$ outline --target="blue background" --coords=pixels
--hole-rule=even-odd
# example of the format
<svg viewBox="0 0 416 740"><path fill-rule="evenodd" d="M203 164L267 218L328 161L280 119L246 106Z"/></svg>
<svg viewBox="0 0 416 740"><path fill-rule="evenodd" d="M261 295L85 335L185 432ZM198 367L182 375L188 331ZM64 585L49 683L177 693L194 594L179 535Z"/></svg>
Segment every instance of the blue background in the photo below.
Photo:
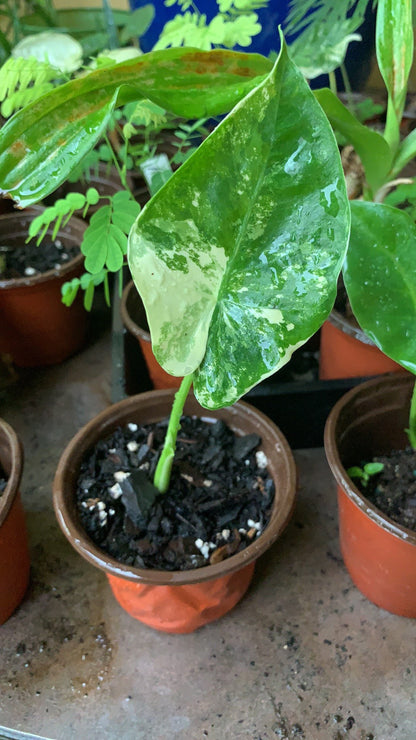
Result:
<svg viewBox="0 0 416 740"><path fill-rule="evenodd" d="M375 16L371 8L372 3L369 2L365 22L359 31L364 39L360 42L350 42L346 62L347 72L353 89L357 91L363 87L371 69L371 60L374 48L374 38ZM267 8L256 11L262 26L262 32L254 37L250 47L234 47L239 50L262 53L267 56L271 50L279 52L278 24L282 25L283 30L288 11L289 0L270 0ZM165 7L163 0L149 1L155 6L155 17L149 29L140 40L140 44L143 51L147 52L151 50L156 42L166 22L171 19L180 12L180 7L176 4L171 7ZM208 21L217 13L217 6L214 0L197 0L196 4L201 13L206 14ZM311 86L315 88L327 85L327 76L322 76L312 81ZM148 0L130 0L130 7L134 9L149 4ZM341 77L337 75L338 90L343 90L343 85ZM293 37L287 36L286 39L289 45Z"/></svg>

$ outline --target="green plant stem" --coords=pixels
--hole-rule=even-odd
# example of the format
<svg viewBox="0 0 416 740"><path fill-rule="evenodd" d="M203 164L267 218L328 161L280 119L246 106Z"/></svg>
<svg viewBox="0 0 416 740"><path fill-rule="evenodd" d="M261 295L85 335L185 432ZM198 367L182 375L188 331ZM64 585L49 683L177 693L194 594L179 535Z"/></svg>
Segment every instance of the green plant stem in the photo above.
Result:
<svg viewBox="0 0 416 740"><path fill-rule="evenodd" d="M337 96L337 86L335 73L336 72L332 71L328 73L329 83L330 88L332 93Z"/></svg>
<svg viewBox="0 0 416 740"><path fill-rule="evenodd" d="M112 158L114 165L117 170L121 182L124 189L128 191L133 198L133 194L127 182L126 169L125 162L121 168L118 159L117 154L114 150L112 143L106 133L103 137L111 153Z"/></svg>
<svg viewBox="0 0 416 740"><path fill-rule="evenodd" d="M409 441L413 449L416 449L416 381L413 390L410 408L409 421L409 428L407 431Z"/></svg>
<svg viewBox="0 0 416 740"><path fill-rule="evenodd" d="M175 395L174 401L171 412L167 431L164 446L155 471L154 480L154 484L161 493L165 493L169 487L171 471L176 447L177 434L180 428L180 419L182 415L185 402L192 384L193 375L191 374L184 377L182 381L179 389Z"/></svg>
<svg viewBox="0 0 416 740"><path fill-rule="evenodd" d="M345 91L347 98L347 106L353 115L356 115L356 111L351 87L346 67L343 62L340 66L340 70L344 86Z"/></svg>

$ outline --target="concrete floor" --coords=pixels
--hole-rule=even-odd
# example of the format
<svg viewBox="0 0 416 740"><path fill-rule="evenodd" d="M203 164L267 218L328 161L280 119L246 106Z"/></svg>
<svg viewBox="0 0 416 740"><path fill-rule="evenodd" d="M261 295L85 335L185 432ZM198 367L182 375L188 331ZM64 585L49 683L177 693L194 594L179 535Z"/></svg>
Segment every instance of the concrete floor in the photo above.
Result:
<svg viewBox="0 0 416 740"><path fill-rule="evenodd" d="M18 432L24 444L26 461L22 490L29 528L32 566L31 584L23 604L0 630L0 736L11 738L40 736L55 740L167 740L172 738L222 740L255 740L301 738L308 740L416 740L415 663L416 622L390 615L368 602L352 584L340 557L337 533L335 486L321 449L295 451L300 480L298 502L294 517L283 536L257 564L255 579L243 601L223 619L187 636L172 636L153 631L125 614L114 600L103 573L86 563L68 544L58 527L52 510L51 485L58 458L75 431L110 402L111 374L110 330L97 331L89 348L59 367L25 373L0 399L0 413Z"/></svg>

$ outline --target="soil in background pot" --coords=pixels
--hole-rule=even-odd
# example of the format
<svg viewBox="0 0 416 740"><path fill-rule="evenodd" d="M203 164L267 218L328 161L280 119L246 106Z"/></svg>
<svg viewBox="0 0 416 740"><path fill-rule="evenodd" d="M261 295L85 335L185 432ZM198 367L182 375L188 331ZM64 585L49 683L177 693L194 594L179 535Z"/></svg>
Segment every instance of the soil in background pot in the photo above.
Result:
<svg viewBox="0 0 416 740"><path fill-rule="evenodd" d="M394 450L390 454L375 456L372 460L361 461L361 465L370 462L379 462L384 466L381 472L371 476L366 486L363 485L361 480L354 477L354 482L364 496L387 516L398 524L416 532L416 450L410 447L404 450Z"/></svg>
<svg viewBox="0 0 416 740"><path fill-rule="evenodd" d="M64 265L79 254L79 247L75 246L70 246L64 247L61 240L58 238L53 242L44 242L39 246L34 242L16 247L17 246L10 247L6 244L0 244L0 279L5 280L11 280L27 276L31 276L44 273L50 270L57 269Z"/></svg>
<svg viewBox="0 0 416 740"><path fill-rule="evenodd" d="M194 417L182 417L169 492L160 495L151 482L166 432L167 421L140 426L133 424L118 428L111 437L99 442L83 461L78 481L77 503L82 525L95 544L120 562L140 567L168 570L187 570L219 562L245 548L263 531L269 519L274 496L274 484L267 471L264 453L255 451L261 440L255 433L238 438L222 421L210 423Z"/></svg>
<svg viewBox="0 0 416 740"><path fill-rule="evenodd" d="M0 498L6 487L8 480L8 478L0 462Z"/></svg>

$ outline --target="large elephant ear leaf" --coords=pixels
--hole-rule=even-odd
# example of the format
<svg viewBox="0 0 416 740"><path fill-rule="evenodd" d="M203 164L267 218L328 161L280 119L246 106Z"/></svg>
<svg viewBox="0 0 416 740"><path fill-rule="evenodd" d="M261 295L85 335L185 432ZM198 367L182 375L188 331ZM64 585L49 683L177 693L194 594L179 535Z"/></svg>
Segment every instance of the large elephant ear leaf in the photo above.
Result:
<svg viewBox="0 0 416 740"><path fill-rule="evenodd" d="M351 206L352 214L351 237L343 272L345 284L353 312L362 328L383 352L412 372L416 374L416 282L415 259L416 227L413 221L405 212L387 205L367 202L353 202Z"/></svg>
<svg viewBox="0 0 416 740"><path fill-rule="evenodd" d="M336 142L327 120L300 72L290 61L284 45L272 71L262 83L247 95L146 206L130 232L128 255L133 278L145 304L155 356L168 373L179 376L194 373L194 392L202 405L211 409L231 404L253 386L285 364L293 352L318 329L330 311L335 297L337 277L345 254L349 230L349 206Z"/></svg>

